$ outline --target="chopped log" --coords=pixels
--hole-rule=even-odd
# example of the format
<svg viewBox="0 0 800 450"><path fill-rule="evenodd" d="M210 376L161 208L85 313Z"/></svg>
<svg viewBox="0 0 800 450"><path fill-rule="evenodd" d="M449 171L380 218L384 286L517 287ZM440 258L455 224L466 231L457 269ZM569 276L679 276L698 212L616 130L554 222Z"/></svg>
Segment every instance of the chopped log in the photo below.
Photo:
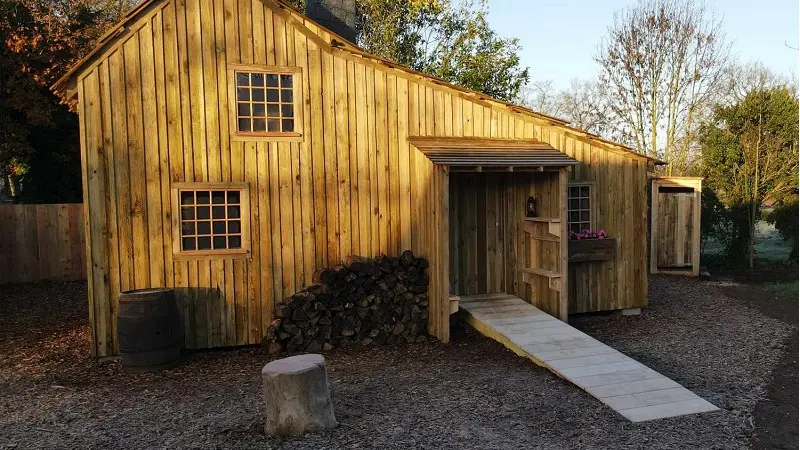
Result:
<svg viewBox="0 0 800 450"><path fill-rule="evenodd" d="M427 261L406 250L398 257L379 256L375 258L350 257L347 264L316 271L313 279L318 283L292 295L278 309L277 319L270 326L266 344L277 343L272 349L283 349L290 352L302 351L315 352L332 348L336 346L357 343L364 345L415 342L417 337L426 333L428 312L428 288L429 278L426 273Z"/></svg>
<svg viewBox="0 0 800 450"><path fill-rule="evenodd" d="M328 385L324 358L318 354L308 354L281 359L268 363L262 370L262 377L265 407L265 433L271 436L287 437L298 436L308 432L319 431L336 427L338 424L335 418Z"/></svg>

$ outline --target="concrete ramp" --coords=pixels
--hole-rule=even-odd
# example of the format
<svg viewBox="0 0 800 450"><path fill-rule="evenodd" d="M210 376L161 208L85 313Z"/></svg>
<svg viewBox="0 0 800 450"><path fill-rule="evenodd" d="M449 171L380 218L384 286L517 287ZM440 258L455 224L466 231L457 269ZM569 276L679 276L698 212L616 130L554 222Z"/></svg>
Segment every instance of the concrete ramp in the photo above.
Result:
<svg viewBox="0 0 800 450"><path fill-rule="evenodd" d="M519 355L528 358L578 386L631 421L638 422L719 410L716 406L701 398L679 384L627 356L514 296L505 294L488 294L460 297L459 305L467 314L467 322L481 333L500 342Z"/></svg>

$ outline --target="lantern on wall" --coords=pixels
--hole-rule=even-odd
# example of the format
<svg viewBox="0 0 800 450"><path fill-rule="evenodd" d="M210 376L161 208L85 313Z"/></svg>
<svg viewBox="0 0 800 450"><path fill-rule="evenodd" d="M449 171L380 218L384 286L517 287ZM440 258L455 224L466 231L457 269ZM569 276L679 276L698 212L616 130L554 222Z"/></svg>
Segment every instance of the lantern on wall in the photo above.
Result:
<svg viewBox="0 0 800 450"><path fill-rule="evenodd" d="M530 196L527 201L526 206L526 216L529 217L535 217L537 216L536 209L536 201L534 197L535 196Z"/></svg>

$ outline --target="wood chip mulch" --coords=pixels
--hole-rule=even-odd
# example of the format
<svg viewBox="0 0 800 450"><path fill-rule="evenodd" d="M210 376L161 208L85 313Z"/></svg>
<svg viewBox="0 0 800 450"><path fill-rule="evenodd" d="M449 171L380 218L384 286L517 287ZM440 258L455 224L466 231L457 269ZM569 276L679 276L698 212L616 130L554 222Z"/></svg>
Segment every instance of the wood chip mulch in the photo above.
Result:
<svg viewBox="0 0 800 450"><path fill-rule="evenodd" d="M126 374L117 362L98 363L91 358L85 283L46 283L0 287L0 448L248 448L325 449L348 448L404 449L416 448L473 449L540 448L546 449L625 448L747 448L758 426L753 419L754 406L766 397L773 367L778 363L797 325L773 318L727 291L718 282L672 277L653 277L650 284L650 305L640 316L594 315L572 318L572 324L677 381L724 410L714 413L632 424L574 386L463 327L455 325L452 343L446 346L433 341L393 347L336 350L326 356L336 415L341 427L285 442L262 435L260 368L271 359L261 347L192 352L179 368L155 374Z"/></svg>

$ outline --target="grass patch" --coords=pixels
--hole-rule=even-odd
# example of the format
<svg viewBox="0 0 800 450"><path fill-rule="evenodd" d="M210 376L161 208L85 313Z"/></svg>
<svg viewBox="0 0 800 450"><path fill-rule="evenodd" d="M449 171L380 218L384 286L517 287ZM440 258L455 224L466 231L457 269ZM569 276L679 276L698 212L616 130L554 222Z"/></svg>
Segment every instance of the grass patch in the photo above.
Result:
<svg viewBox="0 0 800 450"><path fill-rule="evenodd" d="M713 276L725 276L748 282L757 284L776 295L783 296L793 295L796 299L798 291L797 261L788 261L791 253L791 242L783 240L778 230L772 225L764 221L759 221L756 225L756 240L755 245L754 272L750 272L746 266L732 266L721 244L713 239L707 239L703 244L701 259L701 264L707 268ZM746 253L747 249L741 249L742 253Z"/></svg>
<svg viewBox="0 0 800 450"><path fill-rule="evenodd" d="M766 290L773 293L778 296L784 297L788 299L792 299L796 302L800 293L800 283L797 281L790 281L786 282L777 282L765 283L761 286Z"/></svg>
<svg viewBox="0 0 800 450"><path fill-rule="evenodd" d="M757 256L761 259L772 261L787 261L791 253L791 242L783 239L778 231L773 225L763 221L756 222L756 238L755 251Z"/></svg>
<svg viewBox="0 0 800 450"><path fill-rule="evenodd" d="M781 236L779 231L773 225L763 221L756 222L756 239L754 249L756 258L760 260L771 261L787 261L791 253L791 242L784 240ZM722 256L724 251L724 246L712 238L708 238L705 242L703 248L703 256ZM746 249L741 250L746 252Z"/></svg>

